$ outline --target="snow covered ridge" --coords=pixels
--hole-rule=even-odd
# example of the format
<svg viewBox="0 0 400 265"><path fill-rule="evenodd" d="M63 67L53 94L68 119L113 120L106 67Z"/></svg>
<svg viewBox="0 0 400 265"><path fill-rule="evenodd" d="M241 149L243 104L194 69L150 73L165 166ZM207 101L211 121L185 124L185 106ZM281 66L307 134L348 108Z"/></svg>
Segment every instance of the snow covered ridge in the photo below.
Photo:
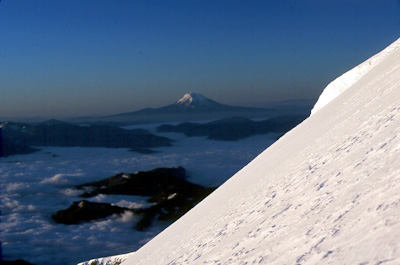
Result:
<svg viewBox="0 0 400 265"><path fill-rule="evenodd" d="M369 59L345 73L330 83L323 91L311 112L311 116L338 96L345 91L359 80L373 68L381 62L388 56L392 53L400 48L400 39L399 39L393 43L385 49Z"/></svg>
<svg viewBox="0 0 400 265"><path fill-rule="evenodd" d="M368 71L342 95L282 137L197 206L129 257L122 265L143 264L289 264L400 264L400 91L400 49L394 49L383 60Z"/></svg>

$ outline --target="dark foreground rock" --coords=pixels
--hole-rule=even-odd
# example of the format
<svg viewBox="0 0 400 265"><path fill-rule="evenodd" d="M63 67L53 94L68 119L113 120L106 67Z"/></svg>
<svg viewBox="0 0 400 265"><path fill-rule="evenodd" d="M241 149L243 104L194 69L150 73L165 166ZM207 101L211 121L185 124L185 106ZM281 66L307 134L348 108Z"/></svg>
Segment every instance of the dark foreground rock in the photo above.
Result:
<svg viewBox="0 0 400 265"><path fill-rule="evenodd" d="M91 197L100 194L117 194L126 195L153 196L157 197L161 194L172 194L178 192L190 195L193 195L199 193L204 189L202 186L191 183L186 180L186 170L182 167L178 167L176 168L159 168L148 171L140 171L136 173L120 173L111 177L95 182L87 183L76 187L80 189L90 188L92 191L84 193L82 197Z"/></svg>
<svg viewBox="0 0 400 265"><path fill-rule="evenodd" d="M191 183L186 180L186 170L180 166L176 168L159 168L148 171L141 171L133 174L121 173L106 179L77 186L76 188L80 189L91 190L91 192L87 192L82 195L84 197L91 197L100 194L129 195L149 196L148 202L152 203L152 207L137 209L128 209L115 206L105 203L93 203L83 200L79 202L75 202L68 209L57 212L53 217L56 222L66 224L76 224L81 222L94 220L106 217L115 214L120 214L128 210L141 217L140 221L134 225L136 229L141 231L147 228L152 224L154 220L167 221L173 221L179 218L213 191L216 188L210 188Z"/></svg>
<svg viewBox="0 0 400 265"><path fill-rule="evenodd" d="M71 225L69 224L78 224L84 222L95 220L107 217L114 214L121 214L128 209L115 206L110 205L112 204L104 203L99 203L91 202L84 200L80 200L82 201L75 202L67 209L59 211L51 217L58 223Z"/></svg>

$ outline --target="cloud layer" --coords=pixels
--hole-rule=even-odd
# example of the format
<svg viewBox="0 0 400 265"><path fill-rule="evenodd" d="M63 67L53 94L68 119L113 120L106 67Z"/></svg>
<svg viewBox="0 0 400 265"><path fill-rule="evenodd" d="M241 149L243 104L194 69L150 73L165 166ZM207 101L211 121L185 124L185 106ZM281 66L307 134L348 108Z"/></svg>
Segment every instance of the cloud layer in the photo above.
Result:
<svg viewBox="0 0 400 265"><path fill-rule="evenodd" d="M177 134L164 134L176 140L173 147L158 149L158 153L146 155L130 152L126 149L86 148L70 148L48 147L37 153L4 158L0 169L2 198L1 199L2 221L1 225L3 254L6 259L23 259L36 264L71 264L97 257L114 255L133 251L141 246L165 228L166 223L158 223L147 231L139 232L133 229L137 217L129 213L94 222L71 226L56 224L50 217L57 211L69 207L72 202L79 200L80 191L73 189L74 185L102 179L121 172L135 172L139 170L148 170L158 167L175 167L180 165L186 168L190 176L189 181L208 186L220 185L255 157L276 139L275 135L256 136L236 142L226 142L212 141L201 138L187 138ZM106 202L123 207L134 208L146 206L146 198L137 196L118 196L100 195L90 199L97 202Z"/></svg>

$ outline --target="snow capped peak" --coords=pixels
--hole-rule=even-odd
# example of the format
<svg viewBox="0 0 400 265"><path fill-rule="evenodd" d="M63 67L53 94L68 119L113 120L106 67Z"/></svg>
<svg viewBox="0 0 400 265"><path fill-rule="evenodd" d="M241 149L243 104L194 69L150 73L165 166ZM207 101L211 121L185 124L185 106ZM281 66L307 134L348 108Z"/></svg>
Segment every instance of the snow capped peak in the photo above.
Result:
<svg viewBox="0 0 400 265"><path fill-rule="evenodd" d="M182 98L175 103L175 104L182 105L190 107L192 107L200 105L206 105L212 102L214 102L201 94L199 93L191 92L186 94L182 97Z"/></svg>
<svg viewBox="0 0 400 265"><path fill-rule="evenodd" d="M315 113L320 109L326 105L350 87L357 82L366 74L372 69L383 61L387 57L395 51L400 49L400 38L385 49L374 56L340 76L333 81L326 87L311 111L311 116Z"/></svg>

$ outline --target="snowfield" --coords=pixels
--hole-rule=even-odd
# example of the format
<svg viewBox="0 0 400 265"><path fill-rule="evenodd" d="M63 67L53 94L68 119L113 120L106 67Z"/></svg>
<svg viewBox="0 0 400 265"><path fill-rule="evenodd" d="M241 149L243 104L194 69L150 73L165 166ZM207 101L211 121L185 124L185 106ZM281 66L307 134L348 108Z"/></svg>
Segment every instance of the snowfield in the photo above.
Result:
<svg viewBox="0 0 400 265"><path fill-rule="evenodd" d="M245 167L201 203L127 259L123 265L157 264L400 264L400 48L400 38L388 49L336 80L338 95L330 94L331 86L322 94L330 95L324 102L331 102L324 107L313 111L313 115L284 136Z"/></svg>

